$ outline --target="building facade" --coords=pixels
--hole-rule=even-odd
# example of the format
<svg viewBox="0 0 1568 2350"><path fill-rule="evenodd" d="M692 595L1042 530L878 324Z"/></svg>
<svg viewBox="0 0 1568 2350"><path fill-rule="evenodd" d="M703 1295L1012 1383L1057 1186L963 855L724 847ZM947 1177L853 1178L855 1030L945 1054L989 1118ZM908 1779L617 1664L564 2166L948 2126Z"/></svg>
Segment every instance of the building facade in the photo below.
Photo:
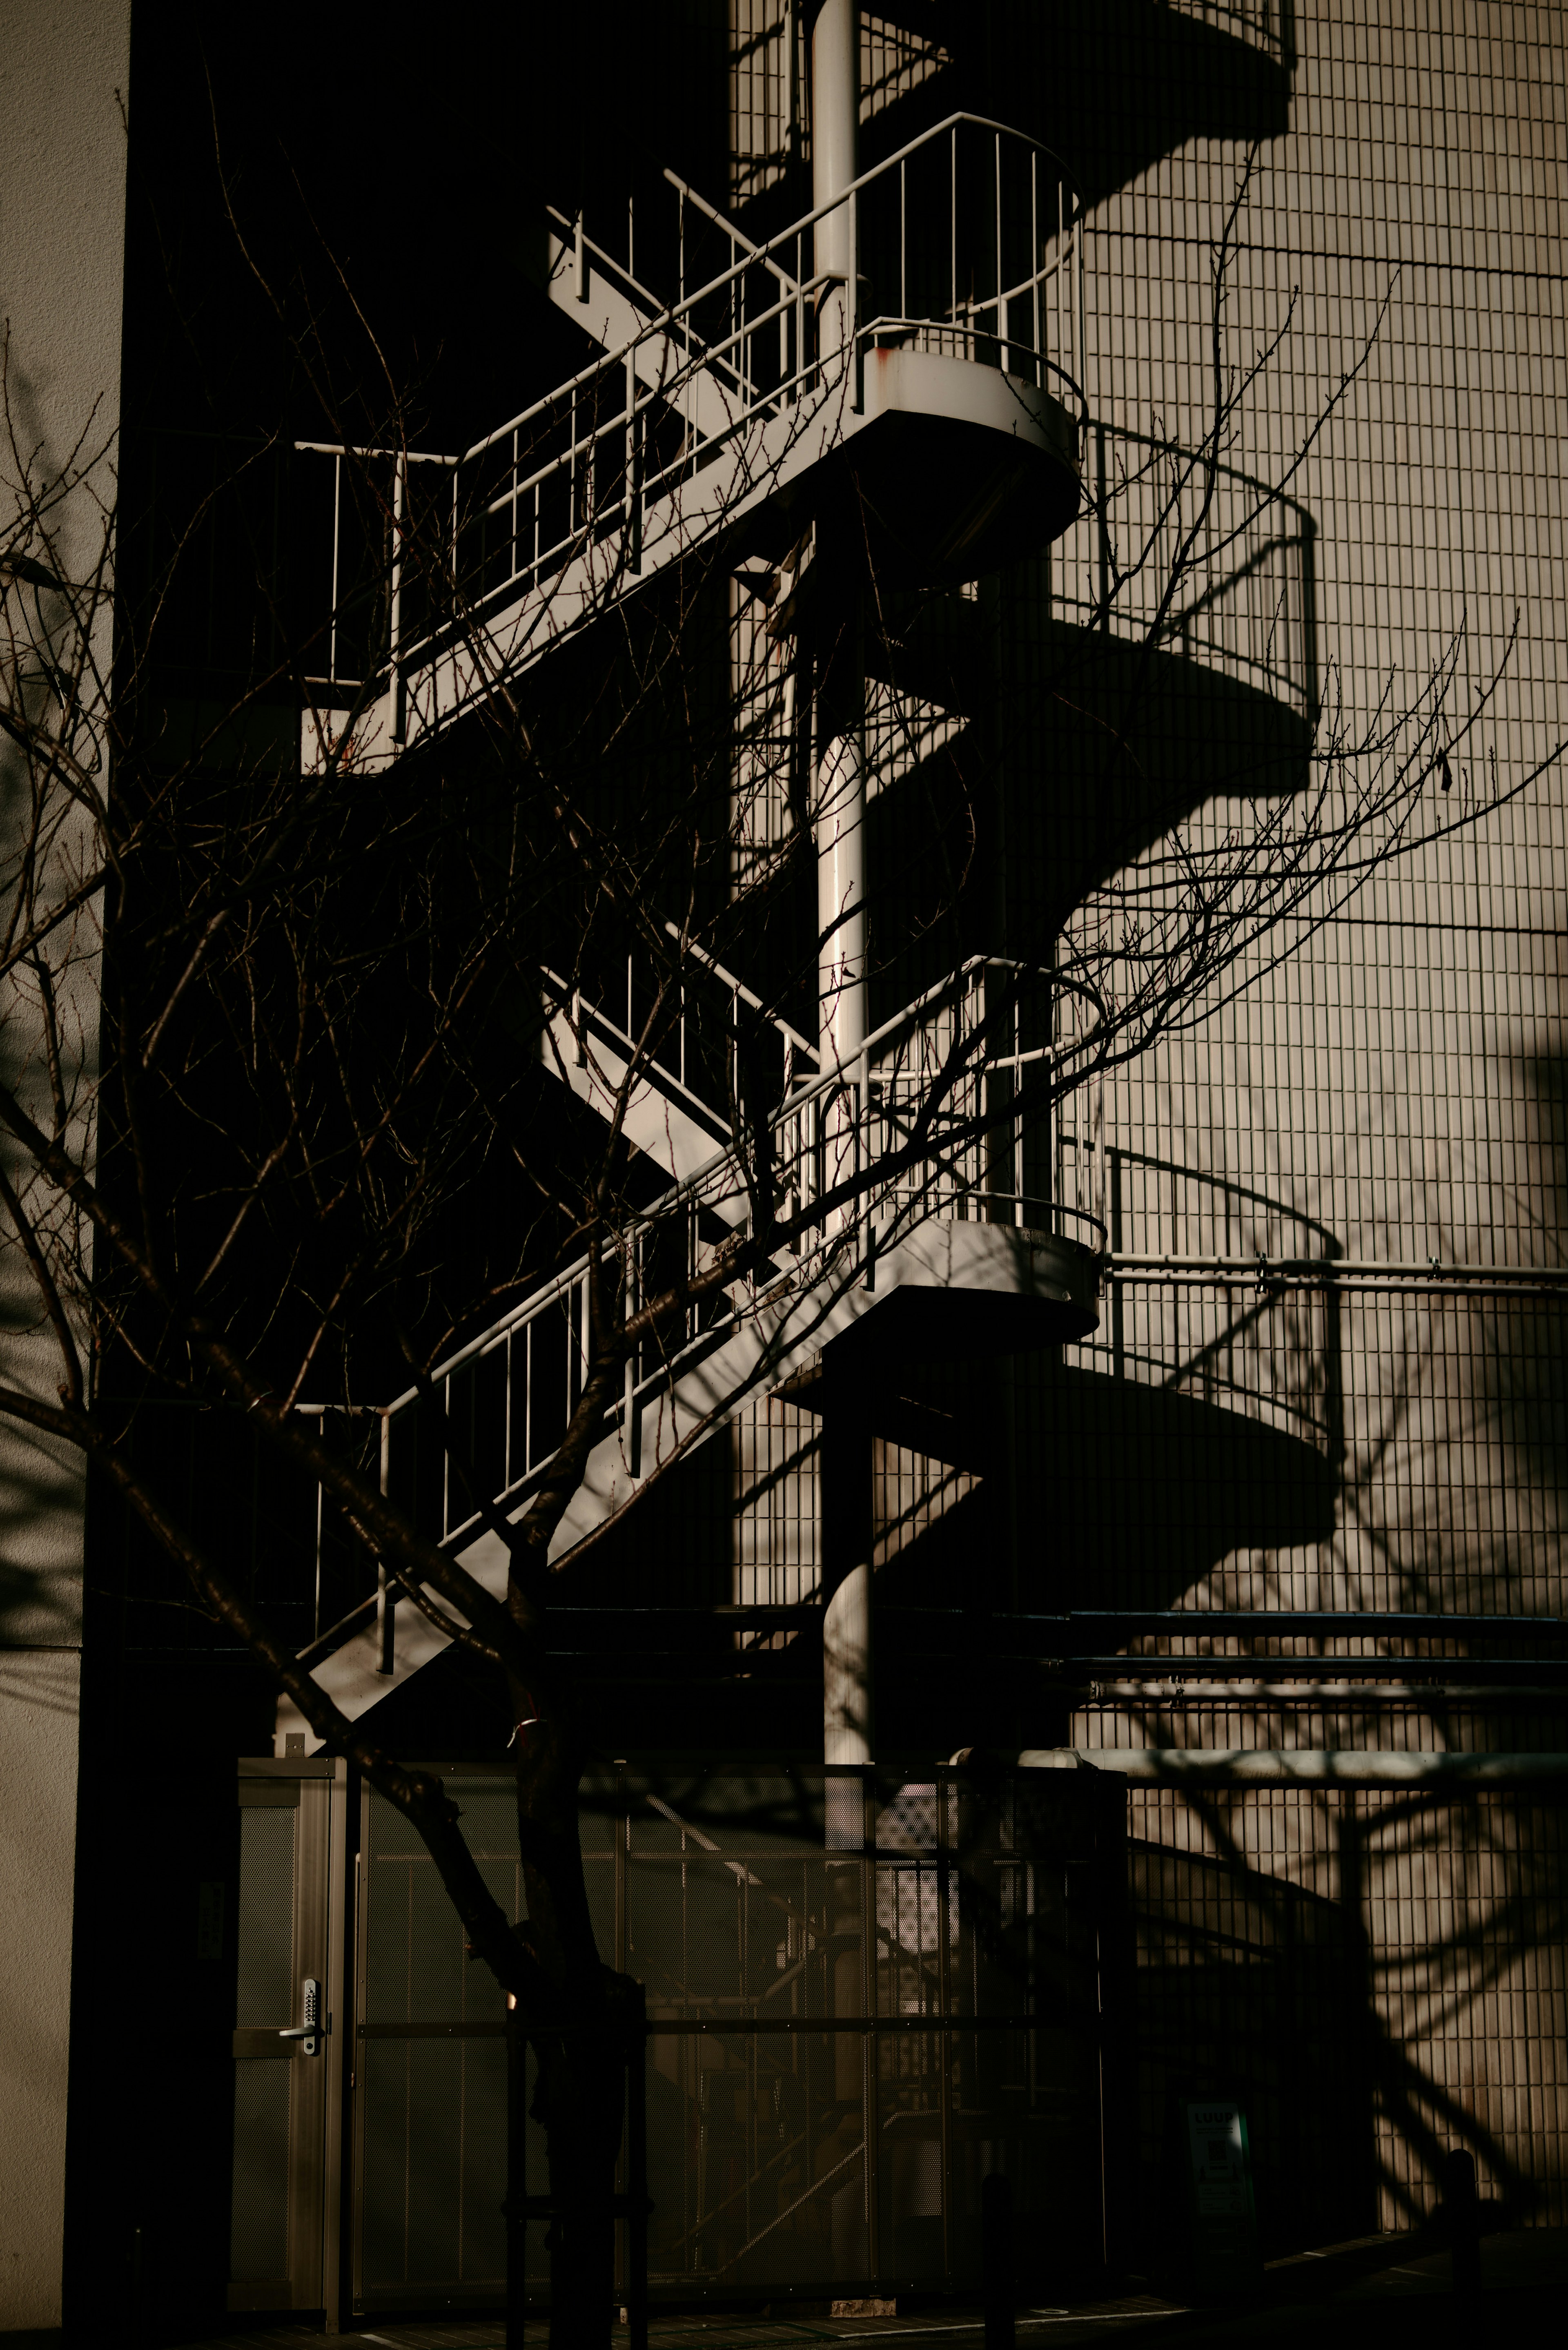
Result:
<svg viewBox="0 0 1568 2350"><path fill-rule="evenodd" d="M434 448L455 475L502 421L622 368L629 430L682 484L680 524L735 546L692 622L730 662L729 853L738 890L806 822L820 854L818 1002L777 1015L798 1099L860 1055L867 1117L1018 962L1057 976L1045 1013L1019 998L1010 1083L1029 1052L1071 1058L1075 972L1102 976L1161 900L1162 842L1214 872L1282 811L1264 915L1237 917L1236 952L1044 1119L974 1150L766 1367L741 1351L715 1430L564 1598L563 1638L592 1694L604 1768L585 1798L600 1947L648 1983L654 2290L682 2298L964 2288L979 2259L980 2182L1009 2171L1024 2210L1061 2212L1084 2267L1148 2269L1168 2197L1173 2102L1232 2095L1249 2126L1265 2251L1414 2225L1432 2209L1443 2155L1476 2155L1482 2195L1517 2221L1561 2223L1563 2202L1563 46L1537 6L909 5L888 16L771 0L578 23L418 23L369 45L299 23L260 62L177 9L13 10L7 78L32 130L5 166L3 265L13 408L67 443L93 414L124 427L114 462L140 530L186 511L213 444L293 419L277 542L335 621L331 655L299 698L268 713L275 756L317 762L369 665L355 639L342 462L244 296L214 171L289 243L317 234L375 317L395 370L418 367ZM75 1471L10 1439L13 1593L3 1710L14 1755L7 2137L36 2158L5 2207L7 2325L130 2314L151 2324L238 2308L397 2309L493 2300L500 2266L500 2014L398 1823L317 1744L242 1654L170 1625L161 1585ZM198 1492L347 1711L383 1723L399 1751L442 1762L485 1866L513 1883L504 1733L438 1636L368 1577L311 1494L264 1493L205 1430L157 1423L161 1474ZM810 487L856 447L876 515L854 678L799 651L836 558L831 504ZM514 554L487 610L545 708L582 690L572 647L506 638L551 553L549 502L515 452L507 461ZM595 1001L550 1002L544 1057L563 1102L597 1116L633 1024L607 982ZM569 1270L507 1319L508 1425L533 1424L549 1344L571 1355ZM363 722L369 758L461 723L462 680L412 662ZM572 1526L609 1520L686 1409L666 1382L669 1427L629 1397ZM634 1137L661 1184L704 1162L702 1085L649 1080ZM170 708L209 712L253 657L213 621L222 579L159 685ZM696 466L799 378L756 524L721 460ZM609 609L658 594L658 478L623 460L625 577ZM1321 841L1362 793L1312 888L1278 878L1321 805ZM418 1402L382 1421L394 1482L419 1452ZM848 350L837 401L812 407L806 353ZM306 1979L335 2029L280 2050ZM775 1002L761 950L720 983ZM488 1331L452 1370L477 1394ZM433 1530L478 1556L444 1498Z"/></svg>

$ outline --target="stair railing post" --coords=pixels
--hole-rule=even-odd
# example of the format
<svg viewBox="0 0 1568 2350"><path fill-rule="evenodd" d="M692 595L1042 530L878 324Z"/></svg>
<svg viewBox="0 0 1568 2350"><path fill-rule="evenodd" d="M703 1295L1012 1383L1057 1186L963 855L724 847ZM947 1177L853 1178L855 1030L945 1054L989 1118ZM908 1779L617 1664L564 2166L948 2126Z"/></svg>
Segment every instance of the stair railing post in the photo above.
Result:
<svg viewBox="0 0 1568 2350"><path fill-rule="evenodd" d="M389 588L389 685L392 702L392 733L394 741L401 744L406 735L403 681L399 662L401 636L402 560L407 499L407 452L397 451L393 459L392 536Z"/></svg>
<svg viewBox="0 0 1568 2350"><path fill-rule="evenodd" d="M648 2350L648 2287L649 2199L648 2194L646 2079L647 2054L646 1989L636 1985L629 2004L627 2052L627 2220L626 2307L628 2350Z"/></svg>
<svg viewBox="0 0 1568 2350"><path fill-rule="evenodd" d="M505 2022L506 2074L505 2327L505 2350L524 2350L525 2324L526 2194L526 2043L511 2001Z"/></svg>
<svg viewBox="0 0 1568 2350"><path fill-rule="evenodd" d="M393 1669L395 1651L395 1591L389 1584L386 1562L383 1557L378 1564L377 1616L377 1672L382 1675L390 1675ZM379 1464L379 1490L384 1496L389 1492L390 1438L391 1417L389 1411L383 1409L380 1416Z"/></svg>

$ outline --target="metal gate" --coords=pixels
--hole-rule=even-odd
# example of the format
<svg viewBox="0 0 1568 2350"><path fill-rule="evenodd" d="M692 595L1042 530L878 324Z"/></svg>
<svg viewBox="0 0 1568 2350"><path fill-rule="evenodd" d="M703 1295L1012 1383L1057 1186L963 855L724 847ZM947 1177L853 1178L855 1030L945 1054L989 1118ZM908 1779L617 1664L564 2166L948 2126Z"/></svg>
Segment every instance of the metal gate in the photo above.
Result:
<svg viewBox="0 0 1568 2350"><path fill-rule="evenodd" d="M1111 2022L1125 1874L1124 1799L1089 1774L846 1772L620 1773L584 1790L584 1850L600 1949L647 1986L649 2285L654 2297L828 2295L979 2284L981 2181L993 2171L1010 2177L1023 2271L1048 2277L1105 2258L1106 2074L1116 2054ZM367 1791L361 1812L354 2076L353 2294L358 2309L498 2303L504 2277L505 2052L502 1998L483 1965L471 1960L431 1860L400 1815ZM465 1766L446 1773L476 1860L510 1916L522 1908L512 1781L501 1772ZM545 2193L544 2145L529 2124L525 2192ZM542 2228L529 2230L530 2289L547 2282Z"/></svg>

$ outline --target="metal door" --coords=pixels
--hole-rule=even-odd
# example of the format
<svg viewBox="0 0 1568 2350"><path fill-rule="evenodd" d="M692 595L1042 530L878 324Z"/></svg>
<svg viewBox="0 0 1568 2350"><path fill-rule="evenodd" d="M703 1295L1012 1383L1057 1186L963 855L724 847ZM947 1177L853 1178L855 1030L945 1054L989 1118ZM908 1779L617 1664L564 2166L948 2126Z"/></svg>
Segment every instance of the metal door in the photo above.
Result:
<svg viewBox="0 0 1568 2350"><path fill-rule="evenodd" d="M337 2316L342 2074L343 1838L348 1786L345 1764L291 1761L243 1762L239 1766L240 1868L234 2060L234 2117L229 2305L234 2311L306 2309Z"/></svg>

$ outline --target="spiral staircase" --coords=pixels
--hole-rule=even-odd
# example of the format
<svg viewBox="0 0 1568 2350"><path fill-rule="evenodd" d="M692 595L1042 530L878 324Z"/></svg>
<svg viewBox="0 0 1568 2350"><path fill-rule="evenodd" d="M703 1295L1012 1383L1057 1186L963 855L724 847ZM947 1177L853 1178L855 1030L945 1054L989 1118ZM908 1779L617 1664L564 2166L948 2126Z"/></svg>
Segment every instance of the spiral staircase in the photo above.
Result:
<svg viewBox="0 0 1568 2350"><path fill-rule="evenodd" d="M826 549L852 490L879 585L940 592L1054 542L1062 620L1082 639L1106 568L1103 496L1093 518L1081 494L1085 455L1104 484L1108 440L1083 399L1083 209L1063 167L1032 138L955 111L857 172L852 61L824 56L812 209L784 231L758 241L668 170L607 223L551 209L545 223L547 298L581 330L592 355L570 378L457 457L392 457L389 615L379 667L368 681L337 629L301 732L306 770L331 741L333 711L356 702L356 760L369 767L455 723L499 681L536 669L679 561L763 566L776 594L781 560L810 536ZM1106 1232L1087 1159L1056 1139L1035 1197L1016 1099L1025 1064L1014 967L978 957L873 1029L867 1024L864 939L852 926L823 962L821 1033L809 1041L684 941L686 993L673 1046L652 1060L639 1049L632 1005L589 999L542 971L544 1067L592 1117L615 1118L660 1193L624 1238L620 1275L629 1310L668 1279L675 1233L687 1274L701 1274L753 1212L727 1088L689 1036L770 1029L780 1066L767 1142L794 1243L709 1296L630 1360L551 1551L557 1558L615 1515L646 1479L755 1402L823 1366L908 1350L991 1355L1080 1338L1096 1327ZM587 1258L567 1266L380 1415L382 1482L488 1590L505 1587L508 1525L528 1508L582 1394L587 1357ZM1312 706L1310 520L1294 509L1239 563L1219 484L1214 537L1265 621L1238 633L1234 588L1197 597L1167 655L1193 675L1192 656L1304 732ZM435 1626L386 1581L307 1652L315 1678L351 1719L405 1684L448 1645ZM977 715L965 664L883 639L866 647L866 672L909 674L959 724ZM864 772L847 827L818 819L819 911L866 899ZM402 568L403 525L414 514L445 516L444 603ZM971 1055L910 1156L919 1107L968 1039ZM820 806L832 815L835 762L853 743L854 719L819 749ZM855 1216L835 1212L836 1185L890 1163ZM338 513L348 452L309 451ZM276 1720L279 1752L317 1744L286 1701ZM1279 652L1276 616L1292 596L1302 625ZM826 8L817 27L827 45L854 11ZM777 622L805 627L800 577ZM865 1670L869 1581L862 1575L858 1656ZM950 598L946 616L961 634L971 614Z"/></svg>

